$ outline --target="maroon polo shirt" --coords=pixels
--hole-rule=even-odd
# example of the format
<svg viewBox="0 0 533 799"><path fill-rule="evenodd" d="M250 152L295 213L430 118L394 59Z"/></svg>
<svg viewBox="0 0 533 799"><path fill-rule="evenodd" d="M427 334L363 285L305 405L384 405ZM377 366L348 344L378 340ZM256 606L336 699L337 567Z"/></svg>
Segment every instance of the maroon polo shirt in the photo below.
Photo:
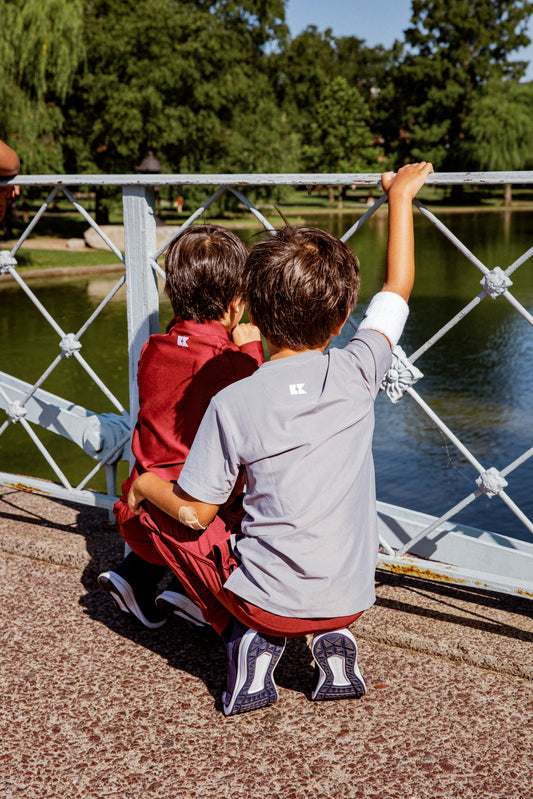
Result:
<svg viewBox="0 0 533 799"><path fill-rule="evenodd" d="M167 479L176 479L186 458L198 427L212 397L224 387L253 373L265 361L261 342L250 342L239 348L232 341L226 328L218 321L199 323L192 320L182 321L173 318L165 334L153 334L144 345L139 362L137 378L139 395L139 412L131 447L141 469L154 471Z"/></svg>

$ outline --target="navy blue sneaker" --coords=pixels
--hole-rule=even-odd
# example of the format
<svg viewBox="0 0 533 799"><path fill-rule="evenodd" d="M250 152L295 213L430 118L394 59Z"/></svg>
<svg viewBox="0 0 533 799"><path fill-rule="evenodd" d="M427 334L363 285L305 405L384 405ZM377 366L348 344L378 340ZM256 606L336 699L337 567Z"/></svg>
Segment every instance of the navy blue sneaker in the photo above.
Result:
<svg viewBox="0 0 533 799"><path fill-rule="evenodd" d="M329 700L345 698L361 698L366 692L366 685L357 665L357 644L351 632L346 628L341 630L315 635L312 642L311 649L315 662L316 683L312 693L312 700Z"/></svg>
<svg viewBox="0 0 533 799"><path fill-rule="evenodd" d="M227 689L222 695L223 711L226 716L253 710L271 705L278 700L278 691L272 674L286 646L286 639L261 634L235 620L228 637L223 639L226 645L228 660Z"/></svg>
<svg viewBox="0 0 533 799"><path fill-rule="evenodd" d="M149 564L134 552L130 552L118 566L98 576L98 583L113 599L121 611L132 614L146 627L150 629L157 629L166 623L168 617L155 605L155 598L158 591L158 584L166 571L166 567Z"/></svg>
<svg viewBox="0 0 533 799"><path fill-rule="evenodd" d="M201 610L189 597L184 588L177 578L173 577L166 589L156 597L155 601L156 605L160 610L168 615L173 614L185 620L191 624L198 627L210 627L211 625L204 620Z"/></svg>

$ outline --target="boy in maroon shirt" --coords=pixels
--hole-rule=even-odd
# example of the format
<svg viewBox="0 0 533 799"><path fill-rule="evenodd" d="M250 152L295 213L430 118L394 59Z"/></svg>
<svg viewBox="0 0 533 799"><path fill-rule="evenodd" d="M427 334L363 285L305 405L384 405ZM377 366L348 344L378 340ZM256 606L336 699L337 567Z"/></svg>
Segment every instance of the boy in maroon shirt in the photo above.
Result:
<svg viewBox="0 0 533 799"><path fill-rule="evenodd" d="M115 503L114 512L120 533L132 550L117 567L98 576L98 582L112 597L121 610L132 613L147 627L156 628L164 624L169 610L198 626L205 625L201 612L174 576L166 591L158 595L158 584L167 569L167 562L155 548L139 518L128 509L127 499L129 488L140 474L149 470L169 481L177 481L199 424L212 397L224 387L253 373L265 359L258 329L250 324L239 324L244 308L241 296L244 265L247 255L246 247L233 233L217 225L196 225L188 228L170 245L165 258L166 287L174 314L165 334L152 335L144 345L138 367L139 412L132 440L132 450L136 460L130 475L123 485L121 498ZM214 522L230 531L243 518L239 495L243 489L243 481L220 511Z"/></svg>

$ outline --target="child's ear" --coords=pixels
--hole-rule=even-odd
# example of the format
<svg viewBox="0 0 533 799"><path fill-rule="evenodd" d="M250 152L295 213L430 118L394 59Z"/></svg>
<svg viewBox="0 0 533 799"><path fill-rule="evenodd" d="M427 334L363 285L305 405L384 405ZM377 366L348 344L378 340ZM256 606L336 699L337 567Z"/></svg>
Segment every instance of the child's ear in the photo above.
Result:
<svg viewBox="0 0 533 799"><path fill-rule="evenodd" d="M242 316L244 309L244 303L241 298L237 297L230 302L229 307L230 312L236 315Z"/></svg>
<svg viewBox="0 0 533 799"><path fill-rule="evenodd" d="M336 336L339 335L342 329L347 321L349 317L351 312L348 312L348 313L345 319L333 330L332 335L332 336Z"/></svg>
<svg viewBox="0 0 533 799"><path fill-rule="evenodd" d="M239 323L243 315L244 311L244 303L241 298L237 297L232 300L229 304L228 309L228 314L230 321L230 325L232 328Z"/></svg>

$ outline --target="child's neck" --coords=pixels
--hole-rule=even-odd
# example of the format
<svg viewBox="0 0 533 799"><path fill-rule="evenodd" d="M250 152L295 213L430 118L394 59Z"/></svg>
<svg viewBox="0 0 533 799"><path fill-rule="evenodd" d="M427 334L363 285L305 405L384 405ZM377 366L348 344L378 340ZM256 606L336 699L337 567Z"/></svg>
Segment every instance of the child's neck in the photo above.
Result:
<svg viewBox="0 0 533 799"><path fill-rule="evenodd" d="M315 351L323 353L329 342L320 347L303 349L304 350L294 350L287 347L278 347L267 340L267 345L269 356L269 360L276 360Z"/></svg>

